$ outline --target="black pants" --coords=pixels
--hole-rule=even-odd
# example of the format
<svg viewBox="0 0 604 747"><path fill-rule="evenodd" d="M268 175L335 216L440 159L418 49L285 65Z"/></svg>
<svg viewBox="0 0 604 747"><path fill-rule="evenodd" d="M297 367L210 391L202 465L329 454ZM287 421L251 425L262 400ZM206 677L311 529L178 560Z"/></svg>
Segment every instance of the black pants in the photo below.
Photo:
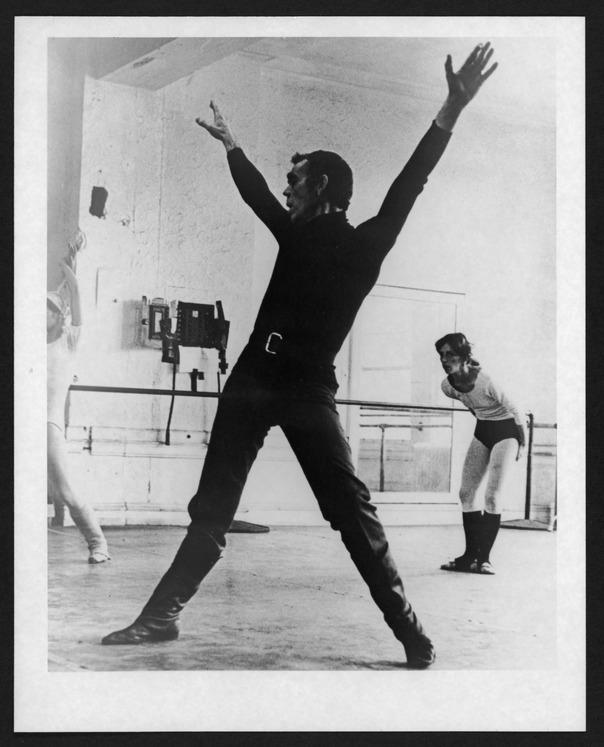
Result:
<svg viewBox="0 0 604 747"><path fill-rule="evenodd" d="M195 541L205 543L208 557L221 553L226 543L225 536L236 512L248 473L271 426L280 426L292 448L314 493L324 518L337 530L387 622L394 629L408 623L412 613L380 522L366 486L355 475L350 449L341 426L334 400L337 383L332 386L312 377L283 376L282 372L266 370L260 373L240 362L235 367L220 398L198 489L188 506Z"/></svg>

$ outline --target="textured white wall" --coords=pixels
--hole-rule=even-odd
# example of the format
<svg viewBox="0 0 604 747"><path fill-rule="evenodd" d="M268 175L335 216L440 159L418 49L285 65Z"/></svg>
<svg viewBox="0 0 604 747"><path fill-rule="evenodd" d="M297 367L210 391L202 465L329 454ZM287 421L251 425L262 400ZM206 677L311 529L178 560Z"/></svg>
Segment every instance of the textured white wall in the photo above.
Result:
<svg viewBox="0 0 604 747"><path fill-rule="evenodd" d="M479 100L475 110L468 110L456 128L448 149L418 201L396 247L384 263L382 278L419 287L465 292L466 302L461 328L475 345L475 352L484 365L517 398L540 419L555 421L556 383L555 316L555 172L553 128L520 122L515 126L481 113Z"/></svg>
<svg viewBox="0 0 604 747"><path fill-rule="evenodd" d="M80 224L88 238L87 246L78 259L78 275L83 304L84 324L78 356L77 371L80 383L129 386L163 386L167 380L160 366L157 351L135 348L132 304L143 295L162 295L163 287L157 285L157 274L162 127L161 99L149 92L87 79L84 114L80 217ZM75 394L72 398L72 422L89 424L144 428L149 426L151 399L129 397L126 408L124 398ZM106 218L100 219L88 214L92 186L103 186L107 189Z"/></svg>
<svg viewBox="0 0 604 747"><path fill-rule="evenodd" d="M231 181L222 146L194 123L195 116L209 116L209 99L218 100L246 151L279 196L292 152L326 147L342 154L353 168L356 188L348 218L355 224L374 214L391 182L436 114L443 96L443 88L425 89L416 97L267 66L245 55L233 55L157 92L90 80L86 91L82 164L81 224L90 239L79 266L86 316L78 370L81 383L169 387L171 367L161 363L159 351L133 347L131 303L145 295L211 303L220 298L232 325L229 354L231 365L247 339L275 256L274 240L240 199ZM383 268L380 282L467 293L464 327L486 367L542 419L555 419L554 122L519 116L511 105L481 105L480 99L463 116L448 148ZM90 426L108 442L93 444L93 452L112 451L122 432L122 468L112 491L111 506L183 508L197 480L203 451L199 446L213 414L213 403L186 399L176 400L173 419L176 447L158 445L167 417L168 398L73 394L72 403L73 438ZM280 439L268 437L265 460L254 468L243 503L267 510L278 507L285 487L289 508L318 513L294 463L283 453ZM106 221L88 216L90 189L101 178L109 192ZM157 457L179 457L174 481L149 478L165 469ZM209 351L202 367L211 371L207 387L214 390L215 354ZM188 378L179 374L177 387L188 388ZM140 453L133 454L135 439L141 440ZM83 489L94 480L79 478ZM138 467L128 468L128 460L137 460ZM99 490L97 501L109 503Z"/></svg>
<svg viewBox="0 0 604 747"><path fill-rule="evenodd" d="M258 129L258 111L255 93L258 89L259 70L254 66L241 66L236 59L229 58L163 89L164 120L161 201L161 231L159 273L170 288L170 297L206 303L222 300L227 318L232 320L229 344L229 360L233 362L245 343L253 322L250 314L256 223L253 215L241 201L230 177L223 146L195 123L195 117L211 115L208 105L211 96L222 100L221 92L228 83L230 91L229 100L239 103L234 113L237 122L245 122L246 129L255 136Z"/></svg>

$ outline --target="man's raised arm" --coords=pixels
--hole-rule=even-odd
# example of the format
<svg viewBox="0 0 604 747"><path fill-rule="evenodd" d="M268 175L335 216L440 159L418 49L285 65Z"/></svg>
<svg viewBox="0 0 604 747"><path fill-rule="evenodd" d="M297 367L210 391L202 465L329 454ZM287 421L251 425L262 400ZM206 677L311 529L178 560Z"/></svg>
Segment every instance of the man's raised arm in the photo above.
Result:
<svg viewBox="0 0 604 747"><path fill-rule="evenodd" d="M463 108L470 102L486 79L493 73L497 66L496 62L485 70L494 51L488 42L484 45L477 45L457 73L453 71L451 55L446 55L445 70L448 87L448 95L434 122L422 139L409 160L390 188L376 218L372 219L361 226L374 231L380 227L383 232L383 245L375 248L384 255L392 246L418 196L422 191L430 173L436 165L445 149L454 126Z"/></svg>
<svg viewBox="0 0 604 747"><path fill-rule="evenodd" d="M209 123L200 118L196 118L196 123L207 131L224 145L230 170L234 181L243 199L276 237L284 227L289 224L289 217L286 209L271 192L263 176L245 155L226 120L215 103L211 100L210 104L214 117L214 123Z"/></svg>

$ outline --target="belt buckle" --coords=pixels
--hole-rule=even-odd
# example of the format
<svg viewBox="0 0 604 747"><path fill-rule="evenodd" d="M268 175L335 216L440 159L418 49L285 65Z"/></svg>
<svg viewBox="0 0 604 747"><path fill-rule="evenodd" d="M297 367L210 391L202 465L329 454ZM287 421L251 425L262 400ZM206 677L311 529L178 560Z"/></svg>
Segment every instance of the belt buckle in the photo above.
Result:
<svg viewBox="0 0 604 747"><path fill-rule="evenodd" d="M272 332L268 335L265 347L265 351L270 354L276 355L277 351L270 349L273 336L281 340L283 339L282 335L277 332Z"/></svg>

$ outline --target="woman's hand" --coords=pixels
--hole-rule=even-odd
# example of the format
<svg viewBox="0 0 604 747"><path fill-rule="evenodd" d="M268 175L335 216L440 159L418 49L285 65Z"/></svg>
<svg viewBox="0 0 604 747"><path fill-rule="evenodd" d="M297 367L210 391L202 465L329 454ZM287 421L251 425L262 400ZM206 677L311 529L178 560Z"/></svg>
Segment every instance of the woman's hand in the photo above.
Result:
<svg viewBox="0 0 604 747"><path fill-rule="evenodd" d="M224 145L227 151L237 147L236 140L230 128L228 123L212 99L209 104L214 116L214 123L211 124L200 118L196 118L196 123L205 129L216 139L221 141Z"/></svg>
<svg viewBox="0 0 604 747"><path fill-rule="evenodd" d="M494 52L489 43L476 46L456 74L453 70L451 54L446 56L445 69L450 98L463 107L473 98L482 85L497 67L499 63L494 63L483 73Z"/></svg>
<svg viewBox="0 0 604 747"><path fill-rule="evenodd" d="M522 456L524 452L526 441L525 433L524 428L520 423L516 422L517 427L518 431L518 448L517 452L516 461L518 461Z"/></svg>

